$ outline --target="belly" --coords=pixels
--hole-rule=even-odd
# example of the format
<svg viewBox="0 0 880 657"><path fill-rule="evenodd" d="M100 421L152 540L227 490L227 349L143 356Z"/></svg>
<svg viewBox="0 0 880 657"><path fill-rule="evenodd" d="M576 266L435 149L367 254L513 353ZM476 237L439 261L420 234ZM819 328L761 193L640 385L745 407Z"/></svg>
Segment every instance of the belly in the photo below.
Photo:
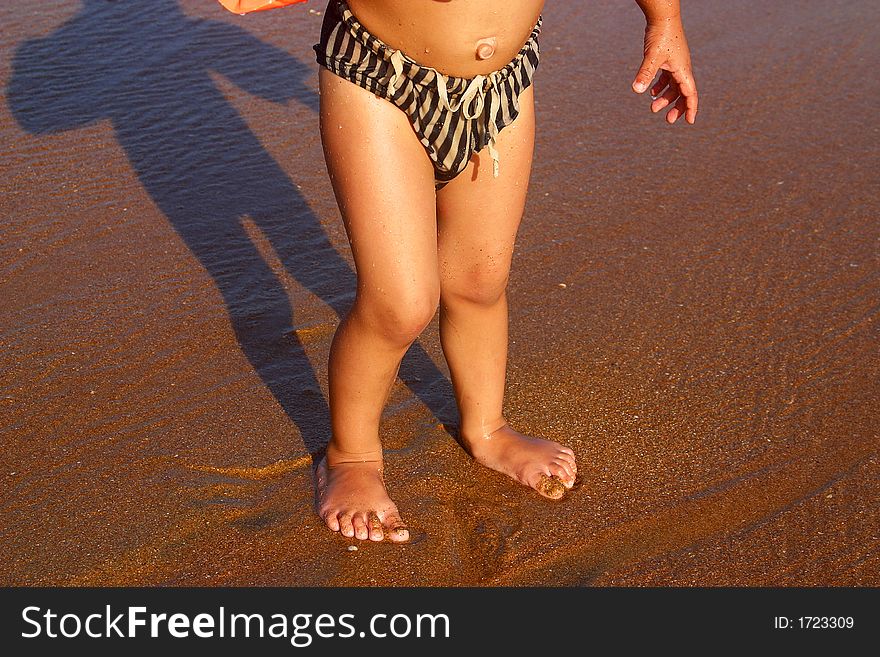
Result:
<svg viewBox="0 0 880 657"><path fill-rule="evenodd" d="M354 14L367 30L391 47L402 51L419 63L436 69L445 74L460 77L471 77L500 69L513 59L527 40L543 8L545 0L423 0L346 0Z"/></svg>

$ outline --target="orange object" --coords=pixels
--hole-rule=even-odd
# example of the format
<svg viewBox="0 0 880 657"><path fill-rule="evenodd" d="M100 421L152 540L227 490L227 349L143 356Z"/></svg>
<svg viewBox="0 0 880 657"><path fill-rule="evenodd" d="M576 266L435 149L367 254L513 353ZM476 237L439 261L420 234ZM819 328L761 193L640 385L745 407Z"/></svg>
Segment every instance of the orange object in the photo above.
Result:
<svg viewBox="0 0 880 657"><path fill-rule="evenodd" d="M253 12L278 8L307 1L305 0L219 0L220 3L228 10L234 13L242 15Z"/></svg>

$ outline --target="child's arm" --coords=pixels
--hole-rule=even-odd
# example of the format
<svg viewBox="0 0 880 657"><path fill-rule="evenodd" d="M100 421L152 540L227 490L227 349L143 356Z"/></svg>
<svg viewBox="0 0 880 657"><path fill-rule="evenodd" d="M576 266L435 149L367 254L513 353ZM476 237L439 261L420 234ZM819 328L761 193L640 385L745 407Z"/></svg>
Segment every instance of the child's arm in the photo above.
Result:
<svg viewBox="0 0 880 657"><path fill-rule="evenodd" d="M679 0L635 0L645 15L647 21L644 44L644 59L632 85L634 92L643 93L651 83L658 70L662 71L658 80L651 88L651 95L656 97L650 106L654 113L668 106L673 105L666 116L668 122L673 123L684 114L688 123L694 124L698 108L698 95L691 67L690 55L681 20Z"/></svg>

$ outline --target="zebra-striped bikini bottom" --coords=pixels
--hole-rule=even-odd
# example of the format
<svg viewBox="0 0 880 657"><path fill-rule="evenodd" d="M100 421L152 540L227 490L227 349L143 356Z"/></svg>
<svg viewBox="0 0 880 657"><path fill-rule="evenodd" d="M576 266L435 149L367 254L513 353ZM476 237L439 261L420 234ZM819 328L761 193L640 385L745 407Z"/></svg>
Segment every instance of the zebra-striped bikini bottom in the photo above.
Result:
<svg viewBox="0 0 880 657"><path fill-rule="evenodd" d="M368 32L360 23L343 0L330 0L324 20L320 42L314 46L318 63L337 75L354 83L391 102L405 113L434 166L436 182L441 186L462 172L473 154L487 147L493 162L493 174L498 177L499 161L496 140L499 132L519 115L519 95L530 86L539 61L538 37L542 21L540 17L528 39L514 59L500 70L469 79L443 75L433 68L421 65L399 50L390 47Z"/></svg>

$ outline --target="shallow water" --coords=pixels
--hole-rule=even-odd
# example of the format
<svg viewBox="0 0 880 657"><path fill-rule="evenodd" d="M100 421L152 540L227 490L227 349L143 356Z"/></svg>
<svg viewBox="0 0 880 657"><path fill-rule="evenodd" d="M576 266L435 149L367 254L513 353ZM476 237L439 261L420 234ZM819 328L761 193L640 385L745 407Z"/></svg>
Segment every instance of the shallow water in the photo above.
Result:
<svg viewBox="0 0 880 657"><path fill-rule="evenodd" d="M668 126L627 88L639 62L641 16L633 2L548 3L537 90L539 135L528 209L519 235L510 285L511 343L506 414L519 429L569 443L578 453L582 480L564 503L549 502L470 462L443 428L455 423L455 405L434 321L408 354L383 419L389 487L419 539L407 546L365 545L355 553L321 525L311 509L310 456L327 439L326 360L334 328L354 297L354 269L323 162L317 128L316 73L310 50L321 21L316 3L239 18L206 1L54 2L0 8L4 38L0 44L0 181L0 413L3 521L0 579L4 584L685 585L879 585L878 453L880 233L876 219L878 170L876 2L685 2L685 18L702 100L697 126Z"/></svg>

